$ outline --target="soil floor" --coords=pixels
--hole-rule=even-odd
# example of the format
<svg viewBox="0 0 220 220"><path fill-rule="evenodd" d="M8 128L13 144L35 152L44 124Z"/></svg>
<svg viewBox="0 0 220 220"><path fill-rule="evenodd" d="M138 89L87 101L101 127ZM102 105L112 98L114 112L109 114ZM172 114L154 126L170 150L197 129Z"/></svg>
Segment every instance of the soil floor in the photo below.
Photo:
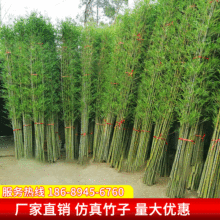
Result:
<svg viewBox="0 0 220 220"><path fill-rule="evenodd" d="M90 157L84 165L80 165L75 161L67 161L61 158L55 163L50 164L48 163L42 163L32 160L22 159L18 161L15 157L14 148L13 137L0 137L0 185L129 185L133 187L134 193L134 198L166 198L166 190L169 179L168 177L161 177L157 179L157 183L152 186L148 186L143 183L142 180L144 174L144 170L142 171L133 173L119 172L113 168L110 168L108 164L104 163L93 163ZM194 191L188 191L187 189L185 198L197 198L197 193Z"/></svg>

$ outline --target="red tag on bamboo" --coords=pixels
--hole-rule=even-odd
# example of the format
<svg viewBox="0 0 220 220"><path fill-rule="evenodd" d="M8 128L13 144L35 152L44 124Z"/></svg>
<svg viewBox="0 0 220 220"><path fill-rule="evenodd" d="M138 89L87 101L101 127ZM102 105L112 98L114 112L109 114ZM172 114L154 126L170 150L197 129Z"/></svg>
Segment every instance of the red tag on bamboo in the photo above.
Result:
<svg viewBox="0 0 220 220"><path fill-rule="evenodd" d="M27 127L32 125L30 124L28 125L23 125L23 127Z"/></svg>
<svg viewBox="0 0 220 220"><path fill-rule="evenodd" d="M22 129L15 129L12 131L17 131Z"/></svg>
<svg viewBox="0 0 220 220"><path fill-rule="evenodd" d="M133 75L133 71L132 69L131 73L127 72L125 72L129 74L127 75L129 75L133 77L132 73Z"/></svg>
<svg viewBox="0 0 220 220"><path fill-rule="evenodd" d="M104 121L105 121L107 125L113 125L111 123L107 123L105 118Z"/></svg>
<svg viewBox="0 0 220 220"><path fill-rule="evenodd" d="M154 138L164 140L166 141L166 139L165 138L161 138L162 134L161 133L159 137L153 136ZM166 143L166 145L168 145L167 141Z"/></svg>
<svg viewBox="0 0 220 220"><path fill-rule="evenodd" d="M201 137L203 143L205 135L204 133L203 137L200 135L196 135L197 137Z"/></svg>
<svg viewBox="0 0 220 220"><path fill-rule="evenodd" d="M177 138L184 141L185 141L193 142L195 145L195 142L196 141L187 139L181 138Z"/></svg>
<svg viewBox="0 0 220 220"><path fill-rule="evenodd" d="M118 122L117 121L115 122L119 124L114 127L120 126L119 127L120 129L121 124L126 120L120 120L122 121Z"/></svg>
<svg viewBox="0 0 220 220"><path fill-rule="evenodd" d="M219 143L220 139L216 139L218 140L210 140L215 142L211 149L212 150L213 150L215 143L216 145L218 141Z"/></svg>

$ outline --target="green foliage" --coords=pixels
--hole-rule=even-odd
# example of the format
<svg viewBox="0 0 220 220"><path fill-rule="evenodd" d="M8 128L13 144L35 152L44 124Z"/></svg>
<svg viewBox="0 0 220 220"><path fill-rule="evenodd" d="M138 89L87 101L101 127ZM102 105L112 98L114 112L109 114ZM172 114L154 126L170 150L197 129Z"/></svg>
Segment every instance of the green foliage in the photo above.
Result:
<svg viewBox="0 0 220 220"><path fill-rule="evenodd" d="M80 80L81 66L81 62L80 58L81 54L81 49L78 48L81 46L81 27L76 26L70 19L61 22L59 26L59 35L58 42L60 42L60 47L59 52L61 56L61 69L62 91L62 95L64 115L64 121L75 120L79 115L80 99L79 94L81 90L79 86L81 84Z"/></svg>

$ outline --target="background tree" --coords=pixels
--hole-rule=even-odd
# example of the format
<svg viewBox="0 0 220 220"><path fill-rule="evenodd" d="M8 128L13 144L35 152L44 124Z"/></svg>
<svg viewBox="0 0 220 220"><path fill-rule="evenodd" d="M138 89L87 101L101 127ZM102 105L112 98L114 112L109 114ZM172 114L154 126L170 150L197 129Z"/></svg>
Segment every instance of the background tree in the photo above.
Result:
<svg viewBox="0 0 220 220"><path fill-rule="evenodd" d="M99 24L100 16L99 12L99 8L103 9L104 11L104 16L105 16L111 20L110 22L113 22L115 19L120 10L123 6L128 5L128 0L81 0L79 7L79 8L83 8L81 7L85 6L85 10L80 18L80 20L84 22L84 25L87 21L91 20L95 20L95 14L96 16L96 21L97 25Z"/></svg>

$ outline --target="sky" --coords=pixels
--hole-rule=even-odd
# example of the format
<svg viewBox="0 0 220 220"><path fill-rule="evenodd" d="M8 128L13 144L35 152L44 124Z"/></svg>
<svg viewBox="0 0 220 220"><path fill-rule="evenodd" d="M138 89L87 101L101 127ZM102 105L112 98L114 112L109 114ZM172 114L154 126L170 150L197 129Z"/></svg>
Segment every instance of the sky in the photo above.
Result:
<svg viewBox="0 0 220 220"><path fill-rule="evenodd" d="M0 0L2 6L1 14L2 22L3 24L7 24L12 23L13 19L18 16L24 16L26 13L36 9L36 10L40 12L44 15L48 16L53 24L56 24L56 19L63 19L66 17L70 17L74 19L76 19L77 14L82 14L84 9L84 7L80 9L79 8L80 0L39 0L35 1L25 0ZM140 0L129 0L128 2L128 6L131 10L134 6L135 2ZM102 13L101 10L100 13Z"/></svg>

